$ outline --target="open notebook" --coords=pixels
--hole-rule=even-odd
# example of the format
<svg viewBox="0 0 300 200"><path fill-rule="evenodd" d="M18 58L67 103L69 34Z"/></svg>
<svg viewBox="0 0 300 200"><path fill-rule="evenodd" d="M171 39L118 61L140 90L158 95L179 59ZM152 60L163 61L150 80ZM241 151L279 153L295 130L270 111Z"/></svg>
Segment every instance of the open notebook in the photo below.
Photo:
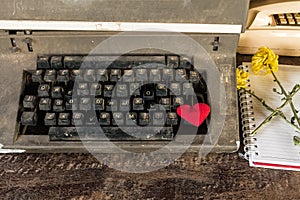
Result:
<svg viewBox="0 0 300 200"><path fill-rule="evenodd" d="M241 110L242 128L246 155L249 159L250 166L270 168L295 170L300 171L300 146L294 145L293 138L296 134L299 138L300 134L296 130L279 117L274 118L260 129L257 134L252 137L248 136L265 118L271 114L259 101L247 94L240 92L239 94ZM249 87L258 96L264 99L268 105L275 109L283 103L280 97L271 90L276 87L278 92L280 90L274 81L272 75L260 76L255 76L251 69L250 63L244 63L239 67L245 70L249 70L250 74ZM296 83L300 83L300 66L283 65L279 65L279 69L276 75L286 90L290 92ZM292 118L292 113L288 104L282 110L288 119ZM300 94L299 92L293 97L296 108L300 109Z"/></svg>

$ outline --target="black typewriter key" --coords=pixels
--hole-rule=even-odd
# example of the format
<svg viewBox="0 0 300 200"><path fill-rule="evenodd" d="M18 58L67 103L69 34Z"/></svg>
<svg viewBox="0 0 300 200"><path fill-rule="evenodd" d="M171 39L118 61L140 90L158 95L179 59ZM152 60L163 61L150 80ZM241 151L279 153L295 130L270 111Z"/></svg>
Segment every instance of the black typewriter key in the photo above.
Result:
<svg viewBox="0 0 300 200"><path fill-rule="evenodd" d="M58 120L58 125L62 126L66 126L70 125L70 113L59 113Z"/></svg>
<svg viewBox="0 0 300 200"><path fill-rule="evenodd" d="M99 124L102 125L110 125L111 121L110 123L110 113L106 112L101 112L99 115Z"/></svg>
<svg viewBox="0 0 300 200"><path fill-rule="evenodd" d="M91 126L95 126L97 121L97 116L95 112L93 111L88 111L90 112L86 112L85 117L85 125Z"/></svg>
<svg viewBox="0 0 300 200"><path fill-rule="evenodd" d="M170 68L178 68L179 66L179 57L177 56L167 56L167 66Z"/></svg>
<svg viewBox="0 0 300 200"><path fill-rule="evenodd" d="M56 112L61 112L65 110L65 108L64 103L62 99L54 99L53 106L53 111Z"/></svg>
<svg viewBox="0 0 300 200"><path fill-rule="evenodd" d="M170 95L181 95L181 87L179 83L171 83L170 86L169 90L170 88Z"/></svg>
<svg viewBox="0 0 300 200"><path fill-rule="evenodd" d="M162 74L162 80L164 81L168 81L166 82L170 81L173 81L173 70L171 69L163 69Z"/></svg>
<svg viewBox="0 0 300 200"><path fill-rule="evenodd" d="M72 117L72 125L74 125L79 126L84 125L84 114L80 112L73 112Z"/></svg>
<svg viewBox="0 0 300 200"><path fill-rule="evenodd" d="M119 110L122 111L129 111L130 109L130 101L127 99L121 99L120 101Z"/></svg>
<svg viewBox="0 0 300 200"><path fill-rule="evenodd" d="M55 82L56 80L56 71L54 70L46 70L44 77L44 81L47 82Z"/></svg>
<svg viewBox="0 0 300 200"><path fill-rule="evenodd" d="M161 81L161 70L157 69L152 69L150 70L149 81L157 82Z"/></svg>
<svg viewBox="0 0 300 200"><path fill-rule="evenodd" d="M40 86L39 84L38 91L38 97L49 97L50 95L50 86L47 84L41 84Z"/></svg>
<svg viewBox="0 0 300 200"><path fill-rule="evenodd" d="M32 95L26 95L23 100L23 107L26 108L35 108L36 104L36 97Z"/></svg>
<svg viewBox="0 0 300 200"><path fill-rule="evenodd" d="M148 81L148 77L147 70L142 68L140 69L135 69L135 74L136 74L135 78L136 76L136 81L141 81L139 82Z"/></svg>
<svg viewBox="0 0 300 200"><path fill-rule="evenodd" d="M185 69L178 69L176 70L175 79L177 81L183 81L187 80L187 76L186 71Z"/></svg>
<svg viewBox="0 0 300 200"><path fill-rule="evenodd" d="M78 83L77 91L77 95L80 96L85 96L89 95L89 90L90 90L87 83Z"/></svg>
<svg viewBox="0 0 300 200"><path fill-rule="evenodd" d="M96 81L96 77L95 70L93 69L86 69L84 73L83 79L85 80L83 81L90 82L94 82Z"/></svg>
<svg viewBox="0 0 300 200"><path fill-rule="evenodd" d="M119 97L128 97L128 89L127 84L117 84L116 87L116 96Z"/></svg>
<svg viewBox="0 0 300 200"><path fill-rule="evenodd" d="M190 59L186 57L181 57L180 60L180 66L178 67L185 69L191 69L191 59Z"/></svg>
<svg viewBox="0 0 300 200"><path fill-rule="evenodd" d="M21 124L23 125L32 126L36 126L37 124L37 114L34 112L23 112L21 118Z"/></svg>
<svg viewBox="0 0 300 200"><path fill-rule="evenodd" d="M131 70L124 70L124 75L122 77L122 81L125 82L134 82L135 80L135 79L134 75L133 70L129 69Z"/></svg>
<svg viewBox="0 0 300 200"><path fill-rule="evenodd" d="M39 102L39 109L44 111L48 111L51 110L51 99L49 98L41 98Z"/></svg>
<svg viewBox="0 0 300 200"><path fill-rule="evenodd" d="M104 92L104 97L111 97L112 95L113 90L114 86L112 85L104 85L104 89L103 94Z"/></svg>
<svg viewBox="0 0 300 200"><path fill-rule="evenodd" d="M114 112L113 114L113 118L112 122L113 120L113 125L117 125L120 126L124 125L124 117L122 112Z"/></svg>
<svg viewBox="0 0 300 200"><path fill-rule="evenodd" d="M118 106L117 103L118 103L116 99L109 99L108 101L107 99L106 106L106 111L114 111L118 110Z"/></svg>
<svg viewBox="0 0 300 200"><path fill-rule="evenodd" d="M102 92L101 89L101 84L97 83L91 83L90 92L91 95L96 96L100 96Z"/></svg>
<svg viewBox="0 0 300 200"><path fill-rule="evenodd" d="M104 110L105 108L105 103L103 98L95 98L94 109L95 110Z"/></svg>
<svg viewBox="0 0 300 200"><path fill-rule="evenodd" d="M82 76L80 74L81 71L77 69L73 69L72 71L71 69L70 75L72 80L75 81L76 80L77 81L81 81L82 80Z"/></svg>
<svg viewBox="0 0 300 200"><path fill-rule="evenodd" d="M143 91L143 99L148 100L154 100L154 92L152 88L148 87L146 87Z"/></svg>
<svg viewBox="0 0 300 200"><path fill-rule="evenodd" d="M50 68L49 61L49 57L45 56L39 56L37 60L37 68L40 69L48 69Z"/></svg>
<svg viewBox="0 0 300 200"><path fill-rule="evenodd" d="M137 123L137 113L133 112L129 112L131 113L126 113L126 125L136 125Z"/></svg>
<svg viewBox="0 0 300 200"><path fill-rule="evenodd" d="M121 77L121 70L119 69L111 69L110 74L110 81L115 82L117 82Z"/></svg>
<svg viewBox="0 0 300 200"><path fill-rule="evenodd" d="M160 103L162 107L166 110L170 110L171 108L171 104L170 106L171 101L170 103L170 98L161 98Z"/></svg>
<svg viewBox="0 0 300 200"><path fill-rule="evenodd" d="M195 83L199 82L200 78L199 73L198 73L195 71L190 71L189 81L193 83Z"/></svg>
<svg viewBox="0 0 300 200"><path fill-rule="evenodd" d="M183 95L194 95L195 93L194 92L192 83L183 83Z"/></svg>
<svg viewBox="0 0 300 200"><path fill-rule="evenodd" d="M130 83L130 90L129 88L130 95L140 95L140 88L138 83Z"/></svg>
<svg viewBox="0 0 300 200"><path fill-rule="evenodd" d="M65 82L69 81L70 77L69 76L69 70L63 69L65 70L59 70L57 74L57 81L61 82Z"/></svg>
<svg viewBox="0 0 300 200"><path fill-rule="evenodd" d="M157 84L156 87L156 95L159 96L167 96L168 91L166 85L162 84Z"/></svg>
<svg viewBox="0 0 300 200"><path fill-rule="evenodd" d="M96 73L97 81L108 81L108 72L104 69L99 69L95 71L97 72Z"/></svg>
<svg viewBox="0 0 300 200"><path fill-rule="evenodd" d="M154 112L152 115L153 121L153 125L164 125L165 123L165 118L163 117L165 117L163 112Z"/></svg>
<svg viewBox="0 0 300 200"><path fill-rule="evenodd" d="M181 97L174 97L173 100L173 106L176 107L177 107L183 104L184 102L183 98Z"/></svg>
<svg viewBox="0 0 300 200"><path fill-rule="evenodd" d="M32 82L37 82L42 83L43 82L43 78L44 70L37 70L33 71L33 72L31 76L32 78Z"/></svg>
<svg viewBox="0 0 300 200"><path fill-rule="evenodd" d="M63 60L65 68L72 69L79 69L82 63L83 59L83 57L81 56L65 56Z"/></svg>
<svg viewBox="0 0 300 200"><path fill-rule="evenodd" d="M50 141L54 141L69 140L69 141L74 139L72 138L78 138L78 134L76 130L76 127L50 127L48 133L50 140Z"/></svg>
<svg viewBox="0 0 300 200"><path fill-rule="evenodd" d="M60 86L54 86L52 89L51 93L51 97L54 98L62 98L63 96L63 88Z"/></svg>
<svg viewBox="0 0 300 200"><path fill-rule="evenodd" d="M60 56L52 56L50 60L51 68L56 69L62 69L64 68L62 62L62 57Z"/></svg>
<svg viewBox="0 0 300 200"><path fill-rule="evenodd" d="M166 123L168 125L177 125L178 121L177 114L174 112L169 112L168 114L167 112L167 116Z"/></svg>
<svg viewBox="0 0 300 200"><path fill-rule="evenodd" d="M90 98L86 97L85 98L81 98L79 104L79 109L82 110L87 110L85 111L90 110L91 110L91 105Z"/></svg>
<svg viewBox="0 0 300 200"><path fill-rule="evenodd" d="M140 112L142 113L139 113L139 125L144 126L146 126L150 124L150 118L149 113L144 112Z"/></svg>
<svg viewBox="0 0 300 200"><path fill-rule="evenodd" d="M144 110L144 100L141 98L134 98L133 101L133 107L132 105L133 110Z"/></svg>
<svg viewBox="0 0 300 200"><path fill-rule="evenodd" d="M77 110L77 103L76 99L74 99L70 97L66 98L66 110Z"/></svg>
<svg viewBox="0 0 300 200"><path fill-rule="evenodd" d="M44 124L47 126L56 126L57 121L56 116L56 114L54 113L46 113L44 120Z"/></svg>

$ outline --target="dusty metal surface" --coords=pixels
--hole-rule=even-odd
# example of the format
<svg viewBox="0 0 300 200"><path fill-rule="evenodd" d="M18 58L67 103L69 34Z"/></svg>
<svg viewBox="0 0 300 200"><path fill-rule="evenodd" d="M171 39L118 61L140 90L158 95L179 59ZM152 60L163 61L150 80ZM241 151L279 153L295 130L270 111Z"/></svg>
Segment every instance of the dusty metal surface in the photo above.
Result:
<svg viewBox="0 0 300 200"><path fill-rule="evenodd" d="M211 1L209 0L196 1L188 0L166 0L162 1L130 0L123 1L117 0L104 0L100 1L92 0L83 1L73 0L59 0L49 1L43 0L39 1L29 0L24 1L20 0L9 1L1 0L0 17L2 19L42 20L61 20L84 21L123 22L168 22L191 23L207 24L211 23L228 24L243 24L246 18L245 12L247 12L249 0L226 0L228 1L218 0ZM243 17L235 17L237 16L245 16Z"/></svg>
<svg viewBox="0 0 300 200"><path fill-rule="evenodd" d="M48 135L22 135L16 139L16 118L21 88L23 69L35 69L37 55L46 54L68 54L72 55L77 54L87 54L98 44L114 34L110 33L96 33L42 32L32 32L32 35L27 35L22 32L18 32L17 34L0 36L0 40L7 45L6 48L0 49L2 54L0 60L2 68L2 72L0 82L0 86L3 90L3 95L0 95L0 109L1 113L0 124L0 143L4 145L4 148L9 148L26 149L30 152L84 152L81 142L49 142ZM221 114L225 119L225 125L223 128L222 133L214 149L215 152L231 152L237 150L238 133L237 112L237 102L235 86L235 81L233 77L235 65L235 51L238 40L238 35L224 34L194 34L189 35L206 50L216 64L220 74L220 80L224 85L226 93L227 111ZM214 51L212 43L215 37L219 37L220 41L218 51ZM158 33L150 35L155 38L168 37L173 35L170 33ZM199 144L203 144L204 137L200 135L196 138L194 147L198 148ZM33 51L29 52L25 41L29 36L32 40L32 47ZM10 41L13 38L16 42L16 47L11 46ZM132 147L132 144L124 142L119 143ZM137 37L147 37L147 34L141 34ZM134 148L142 148L140 144ZM206 84L215 84L209 82ZM208 134L209 137L214 134Z"/></svg>

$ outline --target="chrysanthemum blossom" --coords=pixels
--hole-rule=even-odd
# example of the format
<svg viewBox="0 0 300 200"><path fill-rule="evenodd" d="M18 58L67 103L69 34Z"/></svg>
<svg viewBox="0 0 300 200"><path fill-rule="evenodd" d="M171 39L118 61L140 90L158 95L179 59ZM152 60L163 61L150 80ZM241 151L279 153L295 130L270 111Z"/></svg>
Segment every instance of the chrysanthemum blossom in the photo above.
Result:
<svg viewBox="0 0 300 200"><path fill-rule="evenodd" d="M244 90L247 86L247 82L249 78L249 73L237 68L236 71L237 88L238 90L243 88Z"/></svg>
<svg viewBox="0 0 300 200"><path fill-rule="evenodd" d="M259 74L264 75L269 74L272 72L270 71L277 72L278 70L278 55L275 54L270 48L266 47L260 47L256 53L252 58L252 69L255 75Z"/></svg>

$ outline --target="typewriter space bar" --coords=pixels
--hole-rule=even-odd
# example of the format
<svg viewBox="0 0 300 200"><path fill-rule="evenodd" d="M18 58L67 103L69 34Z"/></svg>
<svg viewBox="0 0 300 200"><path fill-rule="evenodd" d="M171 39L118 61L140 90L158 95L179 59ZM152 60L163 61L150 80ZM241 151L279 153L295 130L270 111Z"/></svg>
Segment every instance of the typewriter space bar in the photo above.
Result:
<svg viewBox="0 0 300 200"><path fill-rule="evenodd" d="M174 136L173 129L172 127L146 127L148 128L142 127L138 127L136 126L132 127L128 126L121 129L118 127L100 127L102 128L89 126L87 127L50 127L48 134L50 141L62 141L95 140L120 140L120 141L124 140L128 141L133 140L172 140ZM128 134L124 133L125 130Z"/></svg>

